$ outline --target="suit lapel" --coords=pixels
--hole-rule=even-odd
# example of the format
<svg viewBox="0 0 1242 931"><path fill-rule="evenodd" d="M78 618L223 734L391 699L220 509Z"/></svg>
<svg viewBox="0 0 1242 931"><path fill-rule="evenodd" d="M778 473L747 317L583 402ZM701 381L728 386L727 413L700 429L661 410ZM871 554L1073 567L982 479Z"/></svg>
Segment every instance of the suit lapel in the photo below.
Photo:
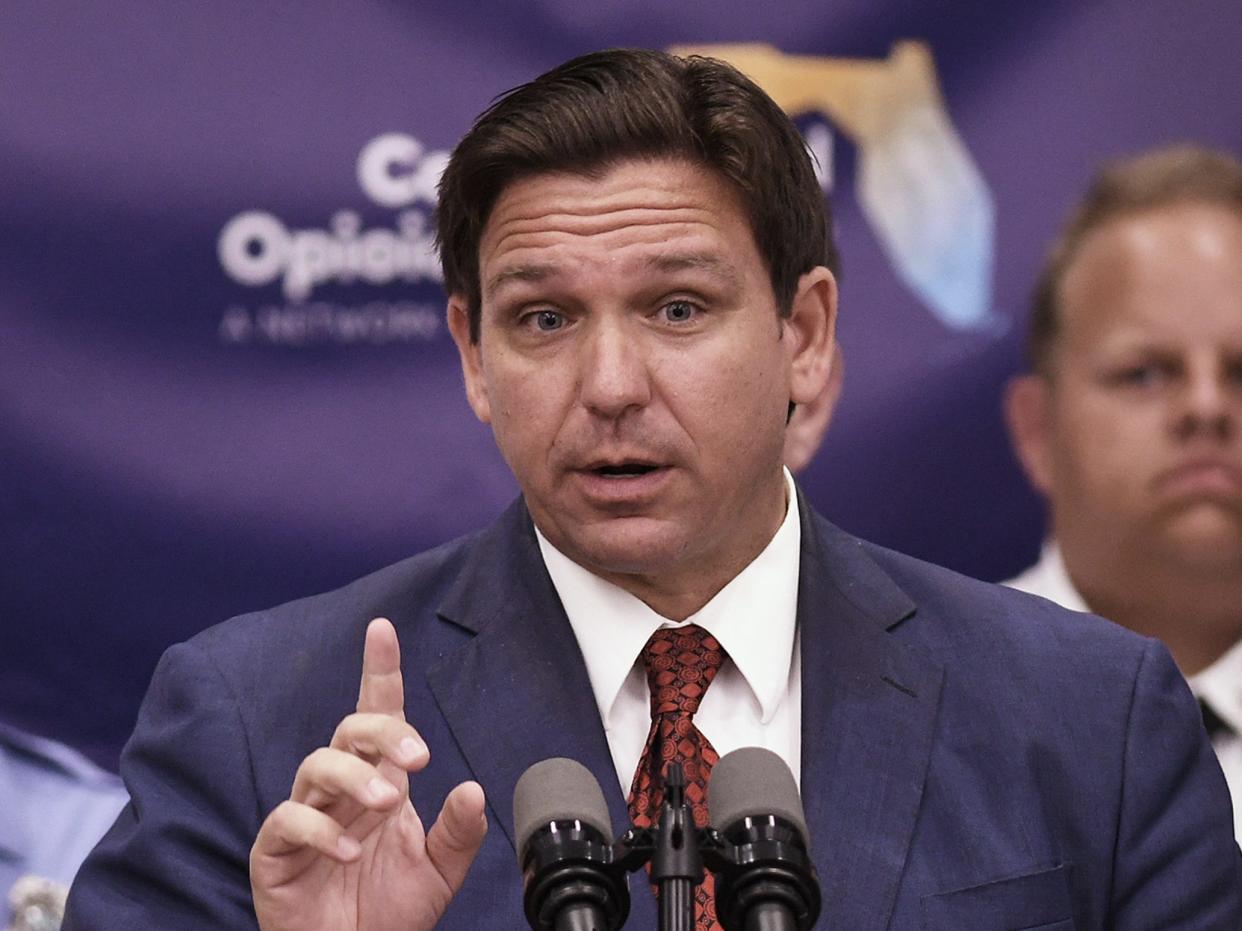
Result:
<svg viewBox="0 0 1242 931"><path fill-rule="evenodd" d="M887 928L917 818L931 750L943 671L937 663L904 647L889 631L914 613L915 605L853 539L816 516L803 501L803 538L798 607L802 662L802 794L825 905L823 923L828 927Z"/></svg>
<svg viewBox="0 0 1242 931"><path fill-rule="evenodd" d="M802 556L798 604L802 660L802 794L825 903L824 924L833 927L887 927L917 817L931 746L942 675L941 666L899 644L889 631L914 613L914 604L862 550L858 542L818 518L803 499ZM545 568L526 512L519 502L479 538L439 612L444 620L475 633L471 641L427 671L430 688L471 770L489 797L493 817L514 846L511 798L518 778L531 764L553 756L573 757L593 772L601 784L616 830L629 820L580 650ZM649 896L638 892L634 906L641 913Z"/></svg>
<svg viewBox="0 0 1242 931"><path fill-rule="evenodd" d="M591 770L601 784L616 831L627 822L626 810L580 649L543 563L528 515L519 501L479 539L439 612L443 619L476 633L472 640L428 671L428 682L441 711L477 781L484 787L495 819L515 845L511 802L516 782L527 767L543 759L560 756L573 758Z"/></svg>

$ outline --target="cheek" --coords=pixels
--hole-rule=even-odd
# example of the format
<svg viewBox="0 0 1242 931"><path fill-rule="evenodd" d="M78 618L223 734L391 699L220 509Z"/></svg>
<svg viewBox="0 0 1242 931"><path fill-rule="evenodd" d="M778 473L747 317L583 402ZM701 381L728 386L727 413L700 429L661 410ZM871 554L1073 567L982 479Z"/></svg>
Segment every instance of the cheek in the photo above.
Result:
<svg viewBox="0 0 1242 931"><path fill-rule="evenodd" d="M696 397L693 428L700 446L711 446L722 473L733 475L741 482L750 482L767 473L775 462L779 462L783 454L789 395L786 387L774 370L760 368L752 360L730 373L718 372L719 377L703 392Z"/></svg>
<svg viewBox="0 0 1242 931"><path fill-rule="evenodd" d="M1159 463L1163 433L1157 412L1142 406L1102 403L1084 407L1063 421L1054 459L1064 478L1074 482L1085 494L1106 499L1124 495L1130 489L1143 484Z"/></svg>
<svg viewBox="0 0 1242 931"><path fill-rule="evenodd" d="M567 409L571 402L572 387L555 366L508 365L495 367L489 372L487 381L492 425L497 444L516 473L524 463L528 466L543 460L556 441L564 423Z"/></svg>
<svg viewBox="0 0 1242 931"><path fill-rule="evenodd" d="M767 329L756 330L752 327L719 342L710 353L704 353L697 359L683 357L672 362L670 369L677 378L692 388L698 385L700 393L707 392L722 406L742 417L752 416L774 405L779 406L787 402L789 394L790 366L785 342L776 340Z"/></svg>
<svg viewBox="0 0 1242 931"><path fill-rule="evenodd" d="M661 368L654 379L677 420L701 441L741 449L757 439L756 432L763 432L776 421L775 427L783 431L783 413L787 405L787 393L775 378L772 371L763 369L752 360L739 360L730 356L719 355L697 361L683 358Z"/></svg>

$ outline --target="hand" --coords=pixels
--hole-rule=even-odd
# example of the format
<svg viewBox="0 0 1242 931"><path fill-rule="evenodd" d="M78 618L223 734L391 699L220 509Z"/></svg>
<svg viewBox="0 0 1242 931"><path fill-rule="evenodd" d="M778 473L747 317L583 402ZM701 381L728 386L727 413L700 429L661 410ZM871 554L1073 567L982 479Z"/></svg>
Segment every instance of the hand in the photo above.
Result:
<svg viewBox="0 0 1242 931"><path fill-rule="evenodd" d="M310 753L299 767L291 793L264 821L250 854L250 877L256 913L263 931L418 931L433 927L461 885L486 832L483 791L475 782L461 783L448 795L437 821L427 833L409 798L409 773L420 771L430 759L426 746L404 716L404 695L397 635L389 620L376 618L367 628L358 709L339 724L329 746Z"/></svg>

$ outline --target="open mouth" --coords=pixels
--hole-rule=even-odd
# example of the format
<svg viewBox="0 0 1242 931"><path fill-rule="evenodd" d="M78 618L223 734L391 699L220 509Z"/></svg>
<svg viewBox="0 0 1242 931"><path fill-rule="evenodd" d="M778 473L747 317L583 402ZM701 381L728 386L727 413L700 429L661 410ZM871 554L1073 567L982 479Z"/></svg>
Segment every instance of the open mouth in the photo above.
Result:
<svg viewBox="0 0 1242 931"><path fill-rule="evenodd" d="M659 468L652 464L636 462L628 462L626 463L605 465L597 467L591 470L596 474L605 478L630 478L645 475Z"/></svg>

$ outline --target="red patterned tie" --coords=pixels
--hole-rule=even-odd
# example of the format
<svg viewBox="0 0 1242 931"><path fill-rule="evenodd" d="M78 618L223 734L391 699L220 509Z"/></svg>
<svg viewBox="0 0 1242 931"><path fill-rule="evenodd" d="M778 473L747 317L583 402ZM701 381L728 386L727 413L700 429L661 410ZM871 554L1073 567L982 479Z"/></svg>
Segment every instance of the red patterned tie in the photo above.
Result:
<svg viewBox="0 0 1242 931"><path fill-rule="evenodd" d="M682 764L686 779L685 793L698 828L708 825L707 788L711 770L720 757L692 720L705 692L722 665L725 653L717 640L696 624L677 628L661 628L651 636L642 653L651 695L652 726L635 774L628 801L630 816L637 827L651 827L659 815L668 764L675 762ZM696 931L718 931L722 927L716 919L713 876L708 872L696 892Z"/></svg>

